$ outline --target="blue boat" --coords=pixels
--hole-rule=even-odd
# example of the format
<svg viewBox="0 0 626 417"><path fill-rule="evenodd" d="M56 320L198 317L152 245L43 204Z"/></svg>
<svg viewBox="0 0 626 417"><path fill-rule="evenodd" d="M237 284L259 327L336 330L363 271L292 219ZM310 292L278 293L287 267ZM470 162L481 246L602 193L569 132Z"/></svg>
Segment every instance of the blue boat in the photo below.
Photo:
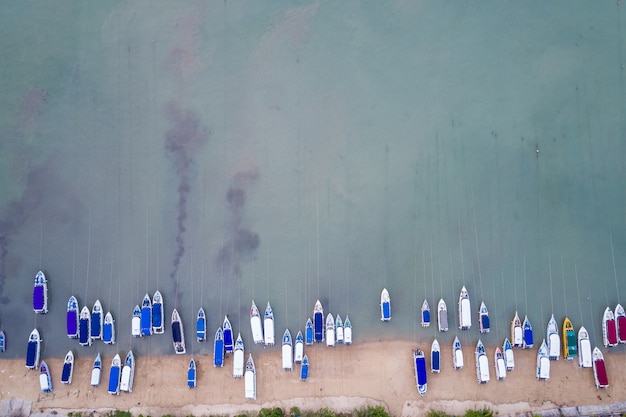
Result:
<svg viewBox="0 0 626 417"><path fill-rule="evenodd" d="M305 341L306 345L312 345L314 341L314 338L313 323L310 317L307 320L305 327Z"/></svg>
<svg viewBox="0 0 626 417"><path fill-rule="evenodd" d="M481 304L479 310L479 321L480 333L486 333L490 332L490 324L488 311L486 306L484 302L481 302Z"/></svg>
<svg viewBox="0 0 626 417"><path fill-rule="evenodd" d="M223 331L221 327L218 327L215 335L214 344L214 367L222 367L224 362L224 346Z"/></svg>
<svg viewBox="0 0 626 417"><path fill-rule="evenodd" d="M324 339L324 323L323 310L322 305L319 299L315 302L314 311L314 338L315 342L322 342Z"/></svg>
<svg viewBox="0 0 626 417"><path fill-rule="evenodd" d="M112 361L112 364L110 370L108 388L108 393L114 395L119 395L120 388L121 372L121 359L119 355L120 354L116 354Z"/></svg>
<svg viewBox="0 0 626 417"><path fill-rule="evenodd" d="M64 384L71 384L73 372L74 364L74 356L72 351L70 350L66 355L64 360L64 364L62 370L61 382Z"/></svg>
<svg viewBox="0 0 626 417"><path fill-rule="evenodd" d="M152 305L152 330L154 334L164 334L164 320L163 299L161 294L158 290L153 294Z"/></svg>
<svg viewBox="0 0 626 417"><path fill-rule="evenodd" d="M27 348L26 360L25 364L27 369L36 369L39 365L41 341L40 335L37 329L34 329L31 333L29 337Z"/></svg>
<svg viewBox="0 0 626 417"><path fill-rule="evenodd" d="M187 374L187 383L189 388L195 388L196 386L196 364L194 359L192 358L189 363Z"/></svg>
<svg viewBox="0 0 626 417"><path fill-rule="evenodd" d="M234 349L234 345L232 327L227 315L226 314L223 324L223 329L224 345L226 354L232 353Z"/></svg>
<svg viewBox="0 0 626 417"><path fill-rule="evenodd" d="M533 332L532 327L529 320L527 316L526 316L523 323L522 328L523 326L523 348L526 349L532 348L534 343L533 338Z"/></svg>
<svg viewBox="0 0 626 417"><path fill-rule="evenodd" d="M152 304L150 296L146 293L144 297L142 302L140 324L140 328L141 336L148 336L152 335Z"/></svg>
<svg viewBox="0 0 626 417"><path fill-rule="evenodd" d="M415 371L417 386L418 391L422 396L426 394L427 390L427 381L426 362L425 357L423 351L417 349L413 351L413 355Z"/></svg>
<svg viewBox="0 0 626 417"><path fill-rule="evenodd" d="M430 311L429 303L428 302L426 298L423 302L421 309L421 314L422 318L421 323L422 327L429 327L431 322Z"/></svg>
<svg viewBox="0 0 626 417"><path fill-rule="evenodd" d="M53 390L52 386L52 382L48 365L42 360L40 368L40 388L43 393L51 393Z"/></svg>
<svg viewBox="0 0 626 417"><path fill-rule="evenodd" d="M196 327L196 332L197 342L206 342L206 316L205 312L201 306L197 314Z"/></svg>
<svg viewBox="0 0 626 417"><path fill-rule="evenodd" d="M67 307L66 322L67 335L70 339L74 339L78 338L79 310L78 302L75 296L71 296L68 301Z"/></svg>
<svg viewBox="0 0 626 417"><path fill-rule="evenodd" d="M114 320L111 312L107 312L104 319L103 335L102 339L105 344L115 344L115 333Z"/></svg>
<svg viewBox="0 0 626 417"><path fill-rule="evenodd" d="M81 311L79 318L79 341L80 345L85 346L90 346L92 342L91 333L91 314L87 306L84 306Z"/></svg>
<svg viewBox="0 0 626 417"><path fill-rule="evenodd" d="M432 343L431 348L431 372L436 373L440 373L440 346L436 338Z"/></svg>
<svg viewBox="0 0 626 417"><path fill-rule="evenodd" d="M48 311L48 303L47 284L47 280L43 272L39 271L36 275L34 279L33 302L33 308L35 312L39 314L46 314Z"/></svg>
<svg viewBox="0 0 626 417"><path fill-rule="evenodd" d="M387 322L385 321L390 321L391 317L391 312L390 297L387 289L385 288L384 287L381 293L381 305L380 303L381 311L381 320Z"/></svg>
<svg viewBox="0 0 626 417"><path fill-rule="evenodd" d="M307 355L304 355L302 362L300 374L300 380L305 381L308 379L309 367L309 361Z"/></svg>
<svg viewBox="0 0 626 417"><path fill-rule="evenodd" d="M6 337L4 331L0 330L0 352L4 352L6 349Z"/></svg>
<svg viewBox="0 0 626 417"><path fill-rule="evenodd" d="M99 300L96 300L93 307L91 315L91 328L90 333L93 340L101 339L103 330L103 320L104 316L101 304Z"/></svg>

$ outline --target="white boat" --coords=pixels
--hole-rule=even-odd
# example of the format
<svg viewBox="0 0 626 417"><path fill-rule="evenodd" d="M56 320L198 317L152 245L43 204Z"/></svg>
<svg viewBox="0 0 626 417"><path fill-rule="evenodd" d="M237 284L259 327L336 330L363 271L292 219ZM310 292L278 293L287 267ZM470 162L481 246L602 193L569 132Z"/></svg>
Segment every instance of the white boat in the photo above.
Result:
<svg viewBox="0 0 626 417"><path fill-rule="evenodd" d="M172 313L171 322L172 334L173 340L173 344L176 354L186 354L186 348L184 336L184 331L183 324L179 315L176 308L174 308Z"/></svg>
<svg viewBox="0 0 626 417"><path fill-rule="evenodd" d="M344 344L348 345L352 344L352 326L350 320L348 316L346 316L346 319L344 323Z"/></svg>
<svg viewBox="0 0 626 417"><path fill-rule="evenodd" d="M26 368L31 369L37 369L39 365L40 354L41 344L41 340L40 335L37 329L33 329L33 330L30 334L28 341L26 359L25 364Z"/></svg>
<svg viewBox="0 0 626 417"><path fill-rule="evenodd" d="M91 374L90 385L93 386L98 386L100 385L102 369L102 362L100 353L99 352L93 363Z"/></svg>
<svg viewBox="0 0 626 417"><path fill-rule="evenodd" d="M524 349L528 349L532 348L534 344L534 340L532 327L530 322L527 316L526 315L522 326L523 328L523 347Z"/></svg>
<svg viewBox="0 0 626 417"><path fill-rule="evenodd" d="M305 382L308 378L309 370L309 361L307 355L304 355L302 362L300 376L300 380Z"/></svg>
<svg viewBox="0 0 626 417"><path fill-rule="evenodd" d="M496 377L497 380L504 380L506 377L507 367L505 362L504 355L500 347L496 347L494 355L494 362Z"/></svg>
<svg viewBox="0 0 626 417"><path fill-rule="evenodd" d="M430 307L428 302L427 299L424 299L421 309L421 326L425 328L430 326L431 319L430 314Z"/></svg>
<svg viewBox="0 0 626 417"><path fill-rule="evenodd" d="M604 312L602 322L603 343L605 347L613 347L618 344L617 331L616 323L614 314L610 307L607 307Z"/></svg>
<svg viewBox="0 0 626 417"><path fill-rule="evenodd" d="M592 351L590 342L589 335L585 327L581 326L579 330L577 339L578 341L578 361L579 367L586 368L590 368L593 366L592 355Z"/></svg>
<svg viewBox="0 0 626 417"><path fill-rule="evenodd" d="M101 303L99 300L96 300L92 309L91 316L91 340L97 340L102 338L103 326L104 315Z"/></svg>
<svg viewBox="0 0 626 417"><path fill-rule="evenodd" d="M593 351L593 367L595 384L597 388L608 388L609 384L606 369L605 363L603 355L598 347L595 347Z"/></svg>
<svg viewBox="0 0 626 417"><path fill-rule="evenodd" d="M431 346L431 372L436 373L440 373L440 346L436 338L432 343Z"/></svg>
<svg viewBox="0 0 626 417"><path fill-rule="evenodd" d="M253 299L250 311L250 318L251 328L253 339L254 344L264 344L264 339L261 320L259 311Z"/></svg>
<svg viewBox="0 0 626 417"><path fill-rule="evenodd" d="M462 330L466 330L471 328L471 309L469 297L465 286L463 286L460 293L459 300L459 328Z"/></svg>
<svg viewBox="0 0 626 417"><path fill-rule="evenodd" d="M264 343L266 347L273 346L275 343L274 314L269 301L268 301L266 309L264 313Z"/></svg>
<svg viewBox="0 0 626 417"><path fill-rule="evenodd" d="M550 360L548 354L548 347L544 338L538 352L537 357L537 361L536 380L548 380L550 376Z"/></svg>
<svg viewBox="0 0 626 417"><path fill-rule="evenodd" d="M239 378L243 377L244 373L244 343L242 339L239 333L234 345L233 364L233 378Z"/></svg>
<svg viewBox="0 0 626 417"><path fill-rule="evenodd" d="M479 327L480 333L486 333L490 332L490 327L489 314L486 306L484 302L485 301L482 301L479 310Z"/></svg>
<svg viewBox="0 0 626 417"><path fill-rule="evenodd" d="M504 358L506 366L506 370L509 372L514 370L515 367L514 354L512 346L508 338L504 340L502 351L503 349Z"/></svg>
<svg viewBox="0 0 626 417"><path fill-rule="evenodd" d="M70 385L72 381L73 370L74 366L74 356L72 351L70 349L65 357L63 366L62 370L61 383Z"/></svg>
<svg viewBox="0 0 626 417"><path fill-rule="evenodd" d="M39 271L34 278L33 303L33 308L35 312L39 314L46 314L48 311L48 293L47 280L44 273L41 271Z"/></svg>
<svg viewBox="0 0 626 417"><path fill-rule="evenodd" d="M381 293L381 300L380 304L381 312L381 320L384 321L390 321L391 317L391 311L390 298L388 290L384 287Z"/></svg>
<svg viewBox="0 0 626 417"><path fill-rule="evenodd" d="M314 342L320 342L324 340L324 325L323 310L322 305L319 299L315 302L314 311Z"/></svg>
<svg viewBox="0 0 626 417"><path fill-rule="evenodd" d="M475 356L476 365L477 381L481 384L487 383L490 379L490 375L488 363L488 360L484 346L480 339L479 340L476 347Z"/></svg>
<svg viewBox="0 0 626 417"><path fill-rule="evenodd" d="M42 361L40 367L40 388L43 393L51 393L53 390L52 385L52 381L49 368L45 361Z"/></svg>
<svg viewBox="0 0 626 417"><path fill-rule="evenodd" d="M197 379L196 378L196 364L194 359L192 358L189 363L187 373L187 384L189 388L195 388L196 386Z"/></svg>
<svg viewBox="0 0 626 417"><path fill-rule="evenodd" d="M164 321L165 323L164 311L163 298L160 291L156 290L154 294L152 300L152 332L155 334L164 334Z"/></svg>
<svg viewBox="0 0 626 417"><path fill-rule="evenodd" d="M135 365L135 361L134 356L132 350L127 353L121 375L120 386L120 390L128 393L132 392L134 377Z"/></svg>
<svg viewBox="0 0 626 417"><path fill-rule="evenodd" d="M115 344L115 331L114 320L111 312L107 312L105 316L104 321L102 337L104 344Z"/></svg>
<svg viewBox="0 0 626 417"><path fill-rule="evenodd" d="M614 315L615 315L616 323L617 330L618 342L623 344L626 343L626 312L621 304L617 304Z"/></svg>
<svg viewBox="0 0 626 417"><path fill-rule="evenodd" d="M246 364L246 369L244 377L244 386L245 398L248 399L256 400L256 374L254 362L251 354L250 354Z"/></svg>
<svg viewBox="0 0 626 417"><path fill-rule="evenodd" d="M425 395L427 391L427 383L426 360L423 351L417 349L413 351L413 357L415 373L417 388L421 396Z"/></svg>
<svg viewBox="0 0 626 417"><path fill-rule="evenodd" d="M141 308L137 304L133 310L133 314L131 322L131 335L134 337L140 337L141 335Z"/></svg>
<svg viewBox="0 0 626 417"><path fill-rule="evenodd" d="M196 334L197 342L206 342L206 315L204 310L201 306L197 314L196 327Z"/></svg>
<svg viewBox="0 0 626 417"><path fill-rule="evenodd" d="M560 356L561 348L560 343L561 341L558 332L558 326L553 314L548 322L547 329L547 337L546 337L548 345L548 355L550 360L558 360Z"/></svg>
<svg viewBox="0 0 626 417"><path fill-rule="evenodd" d="M140 325L141 336L152 336L152 302L150 297L148 293L146 293L142 301Z"/></svg>
<svg viewBox="0 0 626 417"><path fill-rule="evenodd" d="M297 335L295 339L294 354L294 362L297 363L301 363L303 359L304 353L304 339L301 331L298 331Z"/></svg>
<svg viewBox="0 0 626 417"><path fill-rule="evenodd" d="M457 336L455 337L452 348L453 365L455 370L457 370L462 369L464 365L464 361L462 349L460 341Z"/></svg>
<svg viewBox="0 0 626 417"><path fill-rule="evenodd" d="M66 322L67 336L71 339L77 339L79 335L78 331L79 325L79 307L78 302L75 296L71 296L68 301L67 308L66 318Z"/></svg>
<svg viewBox="0 0 626 417"><path fill-rule="evenodd" d="M439 332L444 332L448 331L449 327L448 322L448 315L447 306L442 297L439 301L438 306L438 324Z"/></svg>
<svg viewBox="0 0 626 417"><path fill-rule="evenodd" d="M225 353L228 354L233 353L234 347L234 343L232 326L226 314L223 323L223 329L224 343Z"/></svg>
<svg viewBox="0 0 626 417"><path fill-rule="evenodd" d="M91 319L91 314L88 307L84 306L81 311L79 317L79 341L80 345L85 346L89 346L92 344L91 331L91 326L92 322Z"/></svg>
<svg viewBox="0 0 626 417"><path fill-rule="evenodd" d="M331 347L335 346L335 322L333 317L331 313L328 313L326 321L326 346Z"/></svg>
<svg viewBox="0 0 626 417"><path fill-rule="evenodd" d="M114 395L119 395L120 386L121 370L121 359L119 355L120 354L116 354L112 360L112 364L110 369L108 387L108 393Z"/></svg>
<svg viewBox="0 0 626 417"><path fill-rule="evenodd" d="M336 316L335 323L335 327L336 343L339 344L343 344L344 342L344 327L343 322L339 314Z"/></svg>
<svg viewBox="0 0 626 417"><path fill-rule="evenodd" d="M522 323L520 319L517 310L513 319L511 323L511 335L512 345L515 347L523 347L523 336Z"/></svg>
<svg viewBox="0 0 626 417"><path fill-rule="evenodd" d="M289 370L289 371L293 370L293 351L292 338L289 329L286 329L283 336L282 341L282 366L284 370Z"/></svg>

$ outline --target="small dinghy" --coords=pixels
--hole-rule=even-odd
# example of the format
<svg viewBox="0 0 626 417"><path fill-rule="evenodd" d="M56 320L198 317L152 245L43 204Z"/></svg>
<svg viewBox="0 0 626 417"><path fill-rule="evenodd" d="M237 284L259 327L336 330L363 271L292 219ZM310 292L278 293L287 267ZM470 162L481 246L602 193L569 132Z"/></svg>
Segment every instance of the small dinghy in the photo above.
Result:
<svg viewBox="0 0 626 417"><path fill-rule="evenodd" d="M140 324L140 330L141 336L152 336L152 302L150 296L146 293L142 301L141 313Z"/></svg>
<svg viewBox="0 0 626 417"><path fill-rule="evenodd" d="M432 343L431 348L431 372L436 373L440 373L440 346L436 338Z"/></svg>
<svg viewBox="0 0 626 417"><path fill-rule="evenodd" d="M431 319L430 314L430 307L428 302L426 298L422 303L421 312L421 326L425 328L430 326Z"/></svg>
<svg viewBox="0 0 626 417"><path fill-rule="evenodd" d="M514 354L512 346L508 338L504 340L502 351L503 349L504 358L506 366L506 370L509 372L514 370L515 367Z"/></svg>
<svg viewBox="0 0 626 417"><path fill-rule="evenodd" d="M79 323L79 307L78 302L75 296L71 296L68 301L67 308L66 318L66 322L67 336L71 339L77 339L79 335L78 331Z"/></svg>
<svg viewBox="0 0 626 417"><path fill-rule="evenodd" d="M93 363L91 374L91 378L90 383L91 386L99 386L100 384L102 369L102 362L100 353L99 352Z"/></svg>
<svg viewBox="0 0 626 417"><path fill-rule="evenodd" d="M550 360L548 354L548 346L546 343L545 338L538 350L537 361L536 380L548 380L550 376Z"/></svg>
<svg viewBox="0 0 626 417"><path fill-rule="evenodd" d="M522 323L520 319L517 310L513 319L511 323L511 336L512 342L513 347L523 347L524 340L523 333Z"/></svg>
<svg viewBox="0 0 626 417"><path fill-rule="evenodd" d="M128 393L132 392L134 378L135 362L134 356L132 350L127 353L121 375L120 386L120 390Z"/></svg>
<svg viewBox="0 0 626 417"><path fill-rule="evenodd" d="M479 384L487 383L490 379L490 375L489 371L488 360L484 346L480 339L479 340L476 347L475 356L476 366L477 380Z"/></svg>
<svg viewBox="0 0 626 417"><path fill-rule="evenodd" d="M344 342L344 327L343 322L339 314L336 316L335 323L335 327L336 343L339 344L343 344Z"/></svg>
<svg viewBox="0 0 626 417"><path fill-rule="evenodd" d="M119 395L120 386L121 370L121 365L122 367L120 355L116 354L112 360L112 364L110 369L108 387L108 393L114 395Z"/></svg>
<svg viewBox="0 0 626 417"><path fill-rule="evenodd" d="M626 312L621 304L617 304L615 310L615 314L617 330L618 342L623 344L626 343Z"/></svg>
<svg viewBox="0 0 626 417"><path fill-rule="evenodd" d="M308 378L309 370L309 361L307 355L304 355L301 366L300 376L300 380L305 382Z"/></svg>
<svg viewBox="0 0 626 417"><path fill-rule="evenodd" d="M334 347L335 345L335 324L334 319L331 313L328 313L326 321L326 346L330 347Z"/></svg>
<svg viewBox="0 0 626 417"><path fill-rule="evenodd" d="M6 338L5 334L3 330L0 330L0 352L5 352L6 350Z"/></svg>
<svg viewBox="0 0 626 417"><path fill-rule="evenodd" d="M195 388L196 386L196 364L194 359L192 358L189 363L187 373L187 384L189 388Z"/></svg>
<svg viewBox="0 0 626 417"><path fill-rule="evenodd" d="M92 309L91 316L91 328L90 332L92 340L97 340L102 338L104 316L102 306L100 301L96 300Z"/></svg>
<svg viewBox="0 0 626 417"><path fill-rule="evenodd" d="M173 345L175 350L175 354L186 354L186 347L184 337L184 330L182 322L179 313L175 307L172 312L171 323L173 341Z"/></svg>
<svg viewBox="0 0 626 417"><path fill-rule="evenodd" d="M449 326L448 323L448 317L447 306L443 298L439 300L438 307L438 324L439 332L444 332L448 331Z"/></svg>
<svg viewBox="0 0 626 417"><path fill-rule="evenodd" d="M608 306L603 314L602 327L604 347L612 347L618 345L617 331L615 317L613 311Z"/></svg>
<svg viewBox="0 0 626 417"><path fill-rule="evenodd" d="M264 343L266 347L273 346L275 343L274 314L269 301L268 301L266 309L264 313Z"/></svg>
<svg viewBox="0 0 626 417"><path fill-rule="evenodd" d="M490 332L490 324L488 311L486 306L484 302L481 302L481 304L479 310L479 327L480 333L486 333Z"/></svg>
<svg viewBox="0 0 626 417"><path fill-rule="evenodd" d="M593 367L595 384L597 388L608 388L609 384L606 369L605 363L603 355L598 347L595 347L593 351Z"/></svg>
<svg viewBox="0 0 626 417"><path fill-rule="evenodd" d="M214 367L222 367L224 363L224 346L223 331L221 327L218 327L214 338L214 342L213 363Z"/></svg>
<svg viewBox="0 0 626 417"><path fill-rule="evenodd" d="M421 396L425 395L427 391L427 381L426 362L424 354L420 349L414 349L413 352L413 356L417 388Z"/></svg>
<svg viewBox="0 0 626 417"><path fill-rule="evenodd" d="M197 314L196 327L196 334L197 342L206 342L206 315L204 310L201 306Z"/></svg>
<svg viewBox="0 0 626 417"><path fill-rule="evenodd" d="M344 323L344 344L348 345L352 344L352 326L350 320L348 316L346 316L346 319Z"/></svg>
<svg viewBox="0 0 626 417"><path fill-rule="evenodd" d="M463 330L467 330L471 328L471 308L468 293L465 286L463 286L460 293L459 300L459 329Z"/></svg>
<svg viewBox="0 0 626 417"><path fill-rule="evenodd" d="M156 290L154 294L152 300L152 332L155 334L164 334L164 324L165 320L164 317L164 313L163 298L160 291Z"/></svg>
<svg viewBox="0 0 626 417"><path fill-rule="evenodd" d="M295 339L294 354L294 362L297 363L301 363L303 359L304 353L304 341L303 336L301 331L298 331L297 335Z"/></svg>
<svg viewBox="0 0 626 417"><path fill-rule="evenodd" d="M390 321L391 317L391 311L390 298L388 290L384 287L381 293L381 300L380 304L381 312L381 320L384 321Z"/></svg>
<svg viewBox="0 0 626 417"><path fill-rule="evenodd" d="M533 347L534 343L533 332L531 324L527 316L526 315L523 324L523 346L521 346L525 349L529 349Z"/></svg>
<svg viewBox="0 0 626 417"><path fill-rule="evenodd" d="M133 314L131 322L131 333L133 337L140 337L141 335L141 316L142 312L140 307L137 304L133 310Z"/></svg>
<svg viewBox="0 0 626 417"><path fill-rule="evenodd" d="M244 343L242 339L239 333L234 346L233 363L233 378L239 378L243 377L244 373L244 361L245 357L244 352Z"/></svg>
<svg viewBox="0 0 626 417"><path fill-rule="evenodd" d="M550 360L558 360L560 356L560 339L558 333L558 326L553 314L548 323L547 327L547 331L548 355Z"/></svg>
<svg viewBox="0 0 626 417"><path fill-rule="evenodd" d="M494 363L496 375L496 380L503 380L506 378L506 374L507 370L503 352L500 347L496 347L494 355Z"/></svg>
<svg viewBox="0 0 626 417"><path fill-rule="evenodd" d="M88 307L84 306L81 311L79 318L79 341L80 345L85 346L90 346L92 342L91 333L91 314Z"/></svg>
<svg viewBox="0 0 626 417"><path fill-rule="evenodd" d="M72 351L70 349L65 357L63 366L62 370L61 383L70 385L72 381L73 370L74 366L74 356Z"/></svg>
<svg viewBox="0 0 626 417"><path fill-rule="evenodd" d="M36 314L46 314L48 311L48 293L47 280L44 273L40 270L36 275L34 279L33 302L33 308Z"/></svg>
<svg viewBox="0 0 626 417"><path fill-rule="evenodd" d="M261 321L260 314L258 309L253 299L250 311L250 318L251 328L253 339L254 344L264 344L264 338Z"/></svg>
<svg viewBox="0 0 626 417"><path fill-rule="evenodd" d="M115 344L115 333L114 320L112 315L110 311L105 315L103 329L103 335L102 339L105 344Z"/></svg>
<svg viewBox="0 0 626 417"><path fill-rule="evenodd" d="M324 325L323 310L322 305L319 299L315 302L314 311L314 338L315 342L320 342L324 340Z"/></svg>
<svg viewBox="0 0 626 417"><path fill-rule="evenodd" d="M589 335L585 327L581 326L578 333L578 361L579 367L586 368L592 368L592 351L590 342Z"/></svg>
<svg viewBox="0 0 626 417"><path fill-rule="evenodd" d="M41 340L40 335L37 329L33 329L33 330L30 334L28 341L27 349L25 366L29 369L36 369L39 365L40 354L41 344Z"/></svg>
<svg viewBox="0 0 626 417"><path fill-rule="evenodd" d="M460 341L457 336L455 337L452 348L453 364L455 370L457 370L462 369L464 365L464 361L462 349Z"/></svg>
<svg viewBox="0 0 626 417"><path fill-rule="evenodd" d="M572 361L577 355L578 348L577 347L577 337L570 319L567 317L565 317L562 331L563 331L562 337L563 339L563 350L564 358L568 361Z"/></svg>
<svg viewBox="0 0 626 417"><path fill-rule="evenodd" d="M314 336L313 323L310 317L309 317L306 322L305 327L305 341L306 345L312 345L314 340Z"/></svg>
<svg viewBox="0 0 626 417"><path fill-rule="evenodd" d="M223 332L224 342L225 354L229 354L233 353L234 347L234 343L232 327L227 315L225 315L223 326Z"/></svg>
<svg viewBox="0 0 626 417"><path fill-rule="evenodd" d="M286 329L283 335L282 342L282 368L289 371L293 370L293 354L292 337L289 329Z"/></svg>
<svg viewBox="0 0 626 417"><path fill-rule="evenodd" d="M250 354L246 364L246 369L244 377L244 384L245 398L248 399L256 400L256 376L255 365L251 354Z"/></svg>
<svg viewBox="0 0 626 417"><path fill-rule="evenodd" d="M42 361L40 367L40 388L43 393L51 393L53 390L52 385L52 381L49 368L45 361Z"/></svg>

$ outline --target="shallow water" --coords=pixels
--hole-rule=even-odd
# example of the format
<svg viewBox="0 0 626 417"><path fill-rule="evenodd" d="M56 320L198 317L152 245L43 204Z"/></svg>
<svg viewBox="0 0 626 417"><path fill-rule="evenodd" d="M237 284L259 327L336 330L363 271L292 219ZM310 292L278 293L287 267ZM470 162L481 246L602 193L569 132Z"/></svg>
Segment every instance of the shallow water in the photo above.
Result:
<svg viewBox="0 0 626 417"><path fill-rule="evenodd" d="M35 325L45 339L43 356L62 356L70 347L86 358L101 350L106 358L131 348L141 355L172 353L171 334L134 340L129 333L133 306L159 288L165 297L166 321L177 306L185 323L188 353L212 353L212 344L196 344L193 328L198 307L205 307L211 336L227 313L249 348L252 343L248 314L252 298L262 311L269 299L275 311L277 336L288 326L295 337L319 297L328 313L351 316L355 340L409 338L416 341L450 343L457 334L466 345L478 341L478 305L484 299L491 314L492 332L481 337L486 344L502 344L515 310L530 316L538 346L550 315L588 327L594 344L601 344L600 318L605 306L623 302L626 241L624 173L624 9L613 3L574 2L567 5L511 2L418 4L410 2L318 4L235 4L228 2L169 4L103 2L96 5L12 2L0 16L2 60L0 183L0 325L8 336L7 358L24 356L29 333ZM65 307L71 294L90 307L97 298L116 317L118 345L84 348L65 336ZM444 335L420 326L419 308L426 297L434 311L440 296L448 302L450 331ZM36 317L31 308L32 277L42 268L50 281L50 314ZM456 307L461 285L467 286L474 311L472 330L459 332ZM379 296L384 286L391 292L393 319L380 323Z"/></svg>

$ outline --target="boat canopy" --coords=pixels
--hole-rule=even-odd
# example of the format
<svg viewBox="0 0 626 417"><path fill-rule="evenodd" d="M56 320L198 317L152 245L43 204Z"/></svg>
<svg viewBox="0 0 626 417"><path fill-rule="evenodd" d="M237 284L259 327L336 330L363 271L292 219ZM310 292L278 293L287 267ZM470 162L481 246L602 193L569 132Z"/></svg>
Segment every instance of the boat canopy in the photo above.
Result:
<svg viewBox="0 0 626 417"><path fill-rule="evenodd" d="M172 324L172 333L173 341L176 343L181 343L182 341L182 337L180 327L180 322L176 321L175 320Z"/></svg>
<svg viewBox="0 0 626 417"><path fill-rule="evenodd" d="M486 314L482 314L481 317L481 327L483 331L488 330L490 329L490 325L489 316Z"/></svg>
<svg viewBox="0 0 626 417"><path fill-rule="evenodd" d="M542 356L539 360L538 380L539 379L544 380L548 380L550 375L550 361L548 357L544 356Z"/></svg>
<svg viewBox="0 0 626 417"><path fill-rule="evenodd" d="M533 338L533 334L532 329L525 329L524 332L524 343L526 347L531 347L534 343Z"/></svg>
<svg viewBox="0 0 626 417"><path fill-rule="evenodd" d="M92 371L91 376L91 380L90 382L91 386L99 386L101 377L101 368L93 368Z"/></svg>
<svg viewBox="0 0 626 417"><path fill-rule="evenodd" d="M500 358L496 360L496 367L498 379L504 379L506 376L506 365L504 359L505 358Z"/></svg>
<svg viewBox="0 0 626 417"><path fill-rule="evenodd" d="M478 368L477 372L478 380L479 383L485 383L489 381L490 379L490 375L488 361L487 356L484 354L478 357Z"/></svg>
<svg viewBox="0 0 626 417"><path fill-rule="evenodd" d="M439 329L442 331L447 331L448 329L448 319L447 310L440 310L438 315L439 325Z"/></svg>
<svg viewBox="0 0 626 417"><path fill-rule="evenodd" d="M152 306L152 327L156 329L161 328L163 324L163 320L162 305L161 303L154 303Z"/></svg>
<svg viewBox="0 0 626 417"><path fill-rule="evenodd" d="M619 339L623 344L626 340L626 316L618 316L616 322L617 320L618 335Z"/></svg>
<svg viewBox="0 0 626 417"><path fill-rule="evenodd" d="M323 341L324 337L323 338L324 330L324 324L323 313L319 312L316 312L314 316L314 330L315 342L319 342Z"/></svg>
<svg viewBox="0 0 626 417"><path fill-rule="evenodd" d="M597 388L604 388L609 386L609 384L606 370L605 363L603 359L598 359L594 361L594 370Z"/></svg>
<svg viewBox="0 0 626 417"><path fill-rule="evenodd" d="M580 342L579 365L584 368L592 368L592 351L590 341L587 339L581 339Z"/></svg>
<svg viewBox="0 0 626 417"><path fill-rule="evenodd" d="M454 351L454 358L455 366L458 370L459 369L463 368L464 364L464 362L462 350L458 349Z"/></svg>
<svg viewBox="0 0 626 417"><path fill-rule="evenodd" d="M44 311L45 307L45 290L44 286L45 284L41 285L38 285L34 286L33 297L33 307L35 311L40 312Z"/></svg>
<svg viewBox="0 0 626 417"><path fill-rule="evenodd" d="M430 316L430 310L423 310L422 313L422 322L425 323L430 323L431 319Z"/></svg>
<svg viewBox="0 0 626 417"><path fill-rule="evenodd" d="M553 333L549 335L549 358L553 360L555 360L559 358L560 352L560 339L557 333Z"/></svg>
<svg viewBox="0 0 626 417"><path fill-rule="evenodd" d="M77 327L78 319L78 311L74 310L67 311L66 322L67 333L68 337L70 337L75 338L78 334L78 325Z"/></svg>
<svg viewBox="0 0 626 417"><path fill-rule="evenodd" d="M431 353L431 370L434 372L439 372L440 370L440 351L434 351L432 352Z"/></svg>
<svg viewBox="0 0 626 417"><path fill-rule="evenodd" d="M469 329L471 326L471 316L470 303L469 299L465 298L461 300L461 312L460 317L461 323L460 325L461 329Z"/></svg>
<svg viewBox="0 0 626 417"><path fill-rule="evenodd" d="M617 337L616 321L613 319L607 321L606 325L607 329L607 336L608 344L611 346L617 345L618 342Z"/></svg>
<svg viewBox="0 0 626 417"><path fill-rule="evenodd" d="M26 367L31 368L35 368L38 366L37 359L38 342L34 341L29 341L27 347L26 363Z"/></svg>
<svg viewBox="0 0 626 417"><path fill-rule="evenodd" d="M117 366L113 366L115 367L111 367L108 388L108 392L111 394L119 394L120 368Z"/></svg>

